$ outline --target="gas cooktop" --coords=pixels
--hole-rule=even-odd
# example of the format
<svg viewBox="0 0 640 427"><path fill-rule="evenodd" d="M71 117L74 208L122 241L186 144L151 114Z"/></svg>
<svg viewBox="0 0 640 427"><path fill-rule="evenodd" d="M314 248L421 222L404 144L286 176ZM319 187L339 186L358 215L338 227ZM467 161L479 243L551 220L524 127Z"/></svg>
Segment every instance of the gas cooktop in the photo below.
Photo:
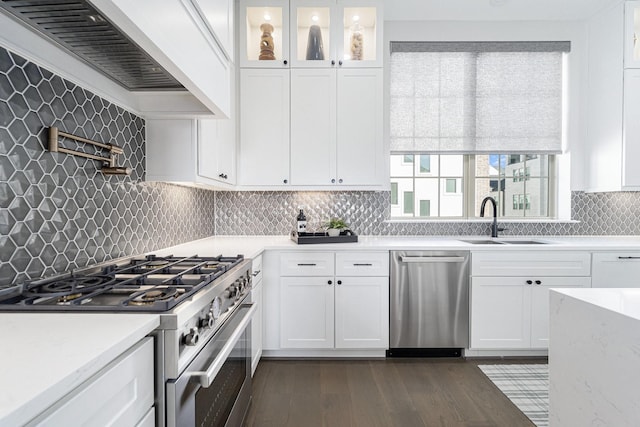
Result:
<svg viewBox="0 0 640 427"><path fill-rule="evenodd" d="M140 311L163 312L168 311L242 262L244 258L241 254L234 257L200 257L196 256L182 257L149 255L141 258L133 258L117 263L87 269L53 278L36 280L23 285L0 292L0 311Z"/></svg>

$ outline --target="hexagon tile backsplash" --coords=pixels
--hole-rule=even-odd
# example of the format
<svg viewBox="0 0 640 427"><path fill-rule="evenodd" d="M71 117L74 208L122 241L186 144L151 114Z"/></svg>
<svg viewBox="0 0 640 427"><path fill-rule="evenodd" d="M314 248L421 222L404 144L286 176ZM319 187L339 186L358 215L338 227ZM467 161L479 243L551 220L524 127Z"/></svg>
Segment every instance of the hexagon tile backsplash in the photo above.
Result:
<svg viewBox="0 0 640 427"><path fill-rule="evenodd" d="M489 222L388 222L390 192L345 191L341 192L216 192L159 183L144 183L144 120L80 87L0 47L0 287L119 257L146 252L212 235L286 235L293 229L298 206L303 206L313 228L319 228L322 222L332 216L342 216L360 235L482 235L488 232ZM572 196L572 218L580 222L530 223L509 223L504 235L640 235L640 192L593 194L574 192ZM119 165L133 168L131 176L105 176L97 171L98 162L60 153L49 153L45 148L48 126L57 126L64 131L99 141L112 142L124 148L124 155L119 157ZM88 151L87 145L75 146L67 142L68 147Z"/></svg>
<svg viewBox="0 0 640 427"><path fill-rule="evenodd" d="M141 253L212 235L214 231L214 192L165 184L143 182L145 153L144 120L80 87L0 47L0 287L119 257ZM48 126L57 126L68 133L121 146L125 151L118 159L119 164L133 169L131 176L106 176L98 172L99 162L61 153L52 153L45 150ZM63 141L63 146L88 152L94 147Z"/></svg>

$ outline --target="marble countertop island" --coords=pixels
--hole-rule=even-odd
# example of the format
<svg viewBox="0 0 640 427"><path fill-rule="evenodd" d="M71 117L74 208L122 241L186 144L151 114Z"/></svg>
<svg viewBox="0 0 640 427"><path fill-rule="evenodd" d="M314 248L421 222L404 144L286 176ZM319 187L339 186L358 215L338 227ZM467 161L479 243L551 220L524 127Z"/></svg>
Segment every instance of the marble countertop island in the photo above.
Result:
<svg viewBox="0 0 640 427"><path fill-rule="evenodd" d="M640 422L640 400L638 396L640 389L640 289L628 289L610 288L606 289L558 289L550 291L549 404L549 416L550 426L564 427L569 426L637 426Z"/></svg>

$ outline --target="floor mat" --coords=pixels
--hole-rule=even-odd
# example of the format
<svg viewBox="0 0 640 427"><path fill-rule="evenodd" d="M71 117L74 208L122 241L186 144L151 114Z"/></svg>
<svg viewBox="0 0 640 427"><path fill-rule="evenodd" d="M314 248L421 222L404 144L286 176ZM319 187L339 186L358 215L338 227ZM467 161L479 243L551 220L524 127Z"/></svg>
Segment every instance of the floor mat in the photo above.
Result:
<svg viewBox="0 0 640 427"><path fill-rule="evenodd" d="M483 372L517 407L538 427L544 427L548 426L548 364L539 364L517 365L480 365L478 366Z"/></svg>

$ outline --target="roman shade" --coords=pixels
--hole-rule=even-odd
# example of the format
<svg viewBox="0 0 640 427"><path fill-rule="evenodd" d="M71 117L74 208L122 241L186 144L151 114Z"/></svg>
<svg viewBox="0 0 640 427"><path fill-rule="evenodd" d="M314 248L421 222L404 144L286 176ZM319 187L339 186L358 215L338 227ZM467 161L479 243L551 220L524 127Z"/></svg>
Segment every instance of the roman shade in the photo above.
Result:
<svg viewBox="0 0 640 427"><path fill-rule="evenodd" d="M570 42L392 42L390 65L390 150L396 153L429 153L433 154L476 153L560 153L562 149L563 54L570 49Z"/></svg>

